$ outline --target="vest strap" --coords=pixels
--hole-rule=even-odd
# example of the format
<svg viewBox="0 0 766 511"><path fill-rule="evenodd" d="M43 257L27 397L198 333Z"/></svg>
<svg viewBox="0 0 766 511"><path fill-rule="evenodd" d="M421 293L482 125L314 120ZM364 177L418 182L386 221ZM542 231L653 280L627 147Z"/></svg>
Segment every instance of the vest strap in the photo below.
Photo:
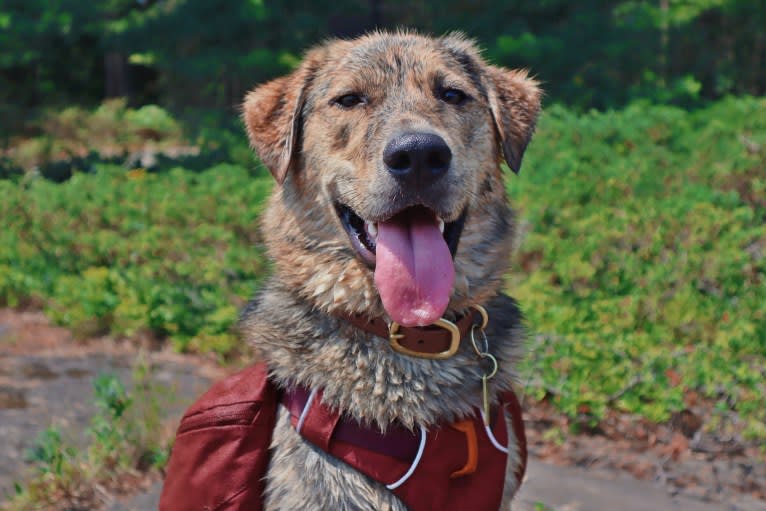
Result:
<svg viewBox="0 0 766 511"><path fill-rule="evenodd" d="M416 433L405 428L400 424L394 423L382 434L378 428L368 425L361 425L356 421L322 404L322 390L309 391L299 386L288 390L283 395L282 403L288 410L291 416L291 422L301 436L326 452L332 452L331 441L336 440L401 460L410 464L410 468L400 480L387 486L394 490L410 477L417 466L424 449L426 436L424 428ZM515 474L517 481L521 485L526 469L528 453L521 406L514 392L508 391L501 394L501 401L510 415L512 430L516 440L520 462ZM477 469L476 448L476 429L467 427L470 419L449 425L466 436L468 457L465 466L452 474L451 478L457 478L474 473ZM485 425L486 433L493 445L503 453L508 453L508 448L498 443L490 427Z"/></svg>
<svg viewBox="0 0 766 511"><path fill-rule="evenodd" d="M283 400L291 414L291 422L301 436L322 449L328 452L333 433L340 418L339 412L322 405L322 390L315 390L310 393L305 388L299 387L287 393Z"/></svg>
<svg viewBox="0 0 766 511"><path fill-rule="evenodd" d="M385 433L380 432L379 428L361 425L355 420L332 411L321 403L322 391L310 392L302 387L296 387L284 393L282 402L290 412L292 424L303 437L329 453L331 440L337 440L380 453L409 463L416 457L421 440L419 431L414 432L397 423L391 424Z"/></svg>

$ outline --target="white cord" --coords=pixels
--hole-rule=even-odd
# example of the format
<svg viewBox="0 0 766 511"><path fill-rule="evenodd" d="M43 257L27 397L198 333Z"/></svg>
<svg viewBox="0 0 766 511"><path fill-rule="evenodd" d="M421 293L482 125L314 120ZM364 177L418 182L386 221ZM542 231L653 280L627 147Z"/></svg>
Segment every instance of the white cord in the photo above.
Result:
<svg viewBox="0 0 766 511"><path fill-rule="evenodd" d="M301 434L300 433L308 414L309 409L310 409L315 398L317 392L316 388L312 390L299 418L296 428L297 433Z"/></svg>
<svg viewBox="0 0 766 511"><path fill-rule="evenodd" d="M387 489L394 490L400 486L409 479L414 472L418 465L422 457L424 450L426 442L426 431L424 427L420 426L421 437L419 446L417 454L412 464L406 473L397 481L391 484L387 485Z"/></svg>
<svg viewBox="0 0 766 511"><path fill-rule="evenodd" d="M506 454L509 454L509 449L501 445L497 440L492 432L483 410L480 410L481 415L482 419L487 435L491 442L497 449Z"/></svg>

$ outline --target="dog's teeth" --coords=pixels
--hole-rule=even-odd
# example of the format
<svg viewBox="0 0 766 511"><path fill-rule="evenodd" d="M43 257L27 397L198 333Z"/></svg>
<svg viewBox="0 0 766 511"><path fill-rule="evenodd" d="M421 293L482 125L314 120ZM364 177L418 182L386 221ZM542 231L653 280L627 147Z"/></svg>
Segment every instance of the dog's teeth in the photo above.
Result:
<svg viewBox="0 0 766 511"><path fill-rule="evenodd" d="M365 222L365 227L368 234L373 240L377 238L378 232L377 225L374 223L367 221L369 222Z"/></svg>
<svg viewBox="0 0 766 511"><path fill-rule="evenodd" d="M445 223L441 218L438 218L438 227L440 232L443 233L444 233Z"/></svg>

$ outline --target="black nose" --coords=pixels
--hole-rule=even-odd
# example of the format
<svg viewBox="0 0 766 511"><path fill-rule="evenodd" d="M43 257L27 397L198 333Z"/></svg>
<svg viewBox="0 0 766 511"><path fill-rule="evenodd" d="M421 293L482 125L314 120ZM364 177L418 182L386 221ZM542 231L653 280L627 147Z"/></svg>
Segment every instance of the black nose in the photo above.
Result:
<svg viewBox="0 0 766 511"><path fill-rule="evenodd" d="M384 150L383 160L389 172L398 179L419 185L427 185L444 175L449 168L452 154L450 148L440 136L430 133L415 133L400 134L388 142Z"/></svg>

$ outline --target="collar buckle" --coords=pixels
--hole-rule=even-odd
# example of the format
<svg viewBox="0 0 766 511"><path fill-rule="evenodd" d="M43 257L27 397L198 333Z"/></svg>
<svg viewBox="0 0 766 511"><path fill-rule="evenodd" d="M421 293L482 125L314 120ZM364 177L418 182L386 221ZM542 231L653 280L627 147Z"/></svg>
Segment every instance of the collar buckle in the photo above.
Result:
<svg viewBox="0 0 766 511"><path fill-rule="evenodd" d="M449 348L443 351L435 353L430 353L412 350L404 346L398 341L406 336L399 333L400 324L393 322L389 325L389 341L393 350L406 355L420 358L436 360L443 360L452 357L457 351L459 347L461 338L461 334L456 324L442 317L433 324L422 328L437 327L446 330L451 334L451 339Z"/></svg>

